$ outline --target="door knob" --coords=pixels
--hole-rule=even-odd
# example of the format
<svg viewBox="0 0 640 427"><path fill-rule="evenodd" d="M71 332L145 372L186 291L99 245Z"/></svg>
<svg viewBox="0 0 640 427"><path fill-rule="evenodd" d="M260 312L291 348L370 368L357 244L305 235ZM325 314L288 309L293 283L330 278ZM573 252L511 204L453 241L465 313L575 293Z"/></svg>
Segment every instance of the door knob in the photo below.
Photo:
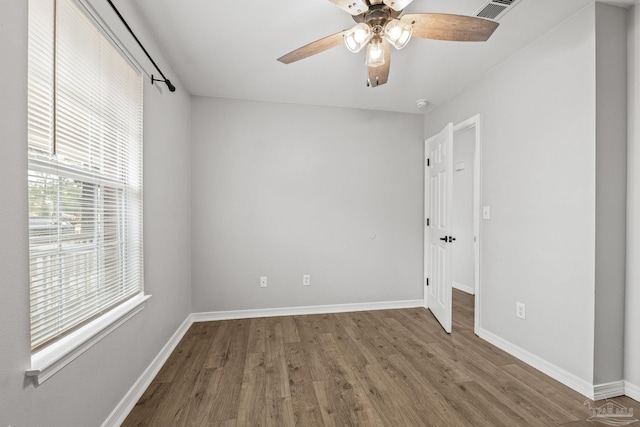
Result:
<svg viewBox="0 0 640 427"><path fill-rule="evenodd" d="M446 236L439 239L440 240L446 242L448 241L448 236Z"/></svg>

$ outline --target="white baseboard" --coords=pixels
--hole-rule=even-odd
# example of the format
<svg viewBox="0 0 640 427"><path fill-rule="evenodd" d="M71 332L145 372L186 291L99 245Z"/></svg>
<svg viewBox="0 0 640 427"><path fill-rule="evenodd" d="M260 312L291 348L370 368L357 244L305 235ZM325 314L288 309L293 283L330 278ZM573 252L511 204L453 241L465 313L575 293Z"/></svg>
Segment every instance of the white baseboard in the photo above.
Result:
<svg viewBox="0 0 640 427"><path fill-rule="evenodd" d="M621 380L607 383L594 385L593 390L593 400L598 400L616 397L625 395L625 380Z"/></svg>
<svg viewBox="0 0 640 427"><path fill-rule="evenodd" d="M631 383L627 381L625 381L624 387L625 395L639 402L640 402L640 386Z"/></svg>
<svg viewBox="0 0 640 427"><path fill-rule="evenodd" d="M453 281L452 282L452 287L459 290L469 294L474 295L475 294L475 290L473 287L466 285Z"/></svg>
<svg viewBox="0 0 640 427"><path fill-rule="evenodd" d="M237 319L268 317L288 316L295 315L321 314L350 312L395 309L424 307L424 299L412 300L381 302L309 306L245 310L222 311L210 312L193 313L192 318L193 322L200 322Z"/></svg>
<svg viewBox="0 0 640 427"><path fill-rule="evenodd" d="M117 427L121 425L157 374L189 328L194 323L190 314L176 331L123 398L102 425L102 427Z"/></svg>
<svg viewBox="0 0 640 427"><path fill-rule="evenodd" d="M590 399L594 399L594 386L588 382L527 351L480 327L479 332L479 337L485 340L556 380L578 392Z"/></svg>

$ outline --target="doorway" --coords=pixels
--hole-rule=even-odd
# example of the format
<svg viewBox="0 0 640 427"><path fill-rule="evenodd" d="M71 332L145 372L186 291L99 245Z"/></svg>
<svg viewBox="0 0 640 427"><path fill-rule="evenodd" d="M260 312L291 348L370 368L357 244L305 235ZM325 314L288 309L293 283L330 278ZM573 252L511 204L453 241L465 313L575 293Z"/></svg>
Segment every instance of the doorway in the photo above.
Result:
<svg viewBox="0 0 640 427"><path fill-rule="evenodd" d="M473 332L478 335L481 314L480 301L481 194L481 153L480 116L478 115L456 125L449 124L441 133L425 141L425 254L424 269L425 275L424 304L430 309L446 331L450 333L458 311L461 321L468 327L469 316L461 314L460 307L453 310L454 301L467 301L465 311L468 315L469 302L473 300ZM437 162L430 159L437 156Z"/></svg>

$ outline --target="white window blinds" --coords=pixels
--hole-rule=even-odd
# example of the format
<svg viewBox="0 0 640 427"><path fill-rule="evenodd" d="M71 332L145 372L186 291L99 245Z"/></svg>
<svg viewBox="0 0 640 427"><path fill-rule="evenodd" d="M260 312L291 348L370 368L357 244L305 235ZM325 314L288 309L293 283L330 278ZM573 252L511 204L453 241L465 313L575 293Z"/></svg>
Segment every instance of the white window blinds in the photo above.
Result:
<svg viewBox="0 0 640 427"><path fill-rule="evenodd" d="M107 311L127 299L142 292L143 278L142 227L142 76L122 53L73 0L29 0L29 35L28 164L31 327L31 346L35 350Z"/></svg>

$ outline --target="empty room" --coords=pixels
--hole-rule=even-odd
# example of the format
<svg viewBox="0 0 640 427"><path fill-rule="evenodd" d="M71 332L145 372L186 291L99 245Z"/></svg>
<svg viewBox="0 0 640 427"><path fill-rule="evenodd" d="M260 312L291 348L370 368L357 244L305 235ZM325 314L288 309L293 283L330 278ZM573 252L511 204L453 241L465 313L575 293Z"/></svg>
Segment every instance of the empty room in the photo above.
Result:
<svg viewBox="0 0 640 427"><path fill-rule="evenodd" d="M296 0L232 2L185 0L0 0L0 127L3 131L0 184L0 427L225 426L574 426L640 424L640 5L637 0Z"/></svg>

